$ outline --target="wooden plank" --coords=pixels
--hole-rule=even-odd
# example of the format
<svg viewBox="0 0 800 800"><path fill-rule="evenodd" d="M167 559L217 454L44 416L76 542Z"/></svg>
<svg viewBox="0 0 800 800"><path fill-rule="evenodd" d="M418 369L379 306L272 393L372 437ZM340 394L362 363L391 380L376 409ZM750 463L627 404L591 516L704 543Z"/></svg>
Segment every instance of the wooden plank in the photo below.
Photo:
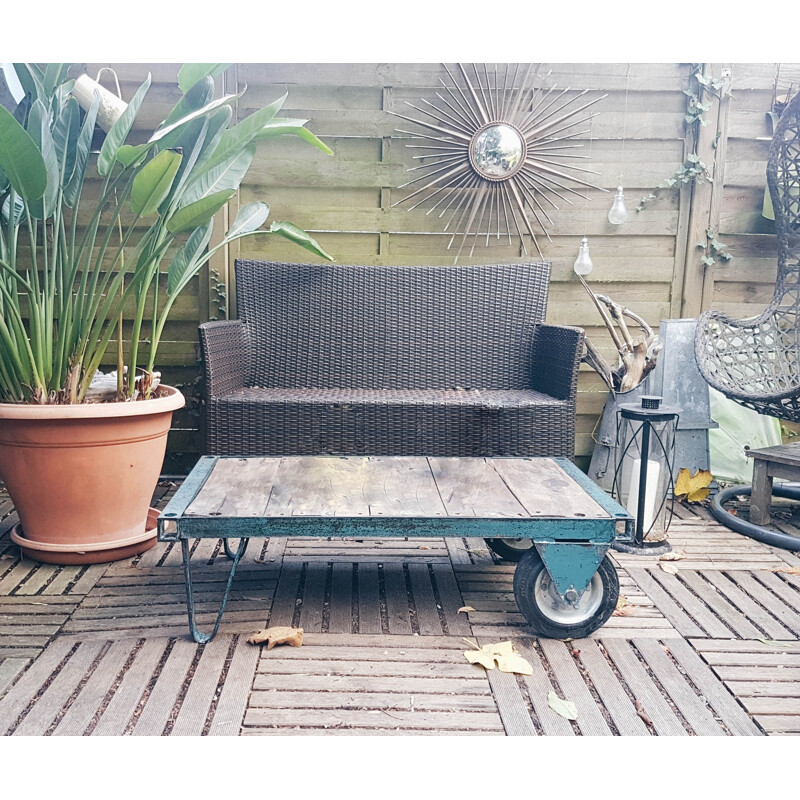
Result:
<svg viewBox="0 0 800 800"><path fill-rule="evenodd" d="M53 732L53 736L80 736L84 734L130 655L135 644L132 640L115 641L104 654L99 664Z"/></svg>
<svg viewBox="0 0 800 800"><path fill-rule="evenodd" d="M345 562L332 564L332 572L328 627L328 631L334 633L351 633L353 625L353 565Z"/></svg>
<svg viewBox="0 0 800 800"><path fill-rule="evenodd" d="M696 593L711 609L725 620L725 624L732 628L737 635L744 638L756 638L760 637L760 631L741 613L717 591L704 581L700 574L695 571L687 570L681 572L682 579L690 589Z"/></svg>
<svg viewBox="0 0 800 800"><path fill-rule="evenodd" d="M7 735L19 717L27 708L40 689L73 648L76 643L57 638L51 645L44 650L17 682L0 701L0 735Z"/></svg>
<svg viewBox="0 0 800 800"><path fill-rule="evenodd" d="M386 691L359 691L355 692L333 691L300 691L271 689L260 691L253 691L248 706L252 708L356 709L360 710L375 709L414 711L472 711L497 712L497 706L491 695L466 695L415 693L411 694Z"/></svg>
<svg viewBox="0 0 800 800"><path fill-rule="evenodd" d="M211 720L208 735L235 736L239 734L261 649L248 643L244 637L239 637L224 681L218 703Z"/></svg>
<svg viewBox="0 0 800 800"><path fill-rule="evenodd" d="M749 713L755 715L794 715L798 717L798 730L800 730L800 698L770 697L744 697L739 700Z"/></svg>
<svg viewBox="0 0 800 800"><path fill-rule="evenodd" d="M433 572L436 583L448 633L452 636L470 636L471 630L468 619L465 613L458 613L458 609L465 605L458 587L452 567L448 565L433 565Z"/></svg>
<svg viewBox="0 0 800 800"><path fill-rule="evenodd" d="M667 655L660 643L651 639L637 639L633 643L646 661L655 676L672 699L682 715L691 726L696 735L722 736L726 733L714 719L704 701L700 699Z"/></svg>
<svg viewBox="0 0 800 800"><path fill-rule="evenodd" d="M220 458L216 463L211 473L197 495L186 510L185 515L190 516L260 517L264 515L280 463L280 459L272 458Z"/></svg>
<svg viewBox="0 0 800 800"><path fill-rule="evenodd" d="M363 466L361 491L369 507L370 516L406 517L411 516L436 517L447 515L426 459L422 457L378 457L372 456Z"/></svg>
<svg viewBox="0 0 800 800"><path fill-rule="evenodd" d="M213 701L230 646L230 637L221 636L204 645L201 656L193 675L188 689L183 699L178 715L170 732L171 736L198 736L203 733L205 721Z"/></svg>
<svg viewBox="0 0 800 800"><path fill-rule="evenodd" d="M690 642L696 651L701 653L708 652L725 652L734 653L738 652L761 653L800 653L800 640L768 640L764 639L750 640L730 640L700 639L691 639Z"/></svg>
<svg viewBox="0 0 800 800"><path fill-rule="evenodd" d="M738 698L762 696L760 697L800 698L800 683L779 681L726 681L726 687Z"/></svg>
<svg viewBox="0 0 800 800"><path fill-rule="evenodd" d="M692 594L681 582L678 577L658 570L653 570L651 574L674 599L689 614L702 626L708 635L723 638L731 638L732 630L722 623L707 606ZM685 632L681 631L685 635L692 635Z"/></svg>
<svg viewBox="0 0 800 800"><path fill-rule="evenodd" d="M534 674L522 678L527 690L534 711L535 719L541 727L544 735L561 736L574 736L575 732L570 722L552 709L548 702L548 695L550 691L556 691L551 682L531 639L526 639L515 641L515 648L531 665Z"/></svg>
<svg viewBox="0 0 800 800"><path fill-rule="evenodd" d="M488 695L490 690L484 677L476 670L472 676L467 678L457 678L442 676L438 674L433 677L416 677L367 675L289 674L256 674L253 684L254 691L306 691L314 693L335 692L345 693L378 692L394 692L416 696L430 693L435 694L445 693L449 696L477 695Z"/></svg>
<svg viewBox="0 0 800 800"><path fill-rule="evenodd" d="M177 640L174 645L161 672L136 721L132 736L159 736L163 733L184 683L188 671L198 647L193 641Z"/></svg>
<svg viewBox="0 0 800 800"><path fill-rule="evenodd" d="M358 565L357 581L358 603L358 630L360 634L380 634L382 630L379 588L379 578L378 565L374 563L362 563Z"/></svg>
<svg viewBox="0 0 800 800"><path fill-rule="evenodd" d="M281 660L277 657L264 657L258 665L259 673L274 674L303 674L314 673L334 676L365 675L384 675L387 666L383 663L365 660L349 662L310 658L304 659ZM466 678L474 676L477 670L484 669L468 664L465 659L463 663L413 662L391 661L392 674L398 677L429 677L436 676Z"/></svg>
<svg viewBox="0 0 800 800"><path fill-rule="evenodd" d="M29 664L31 659L26 657L20 658L12 657L10 658L0 658L0 697L16 678L25 668Z"/></svg>
<svg viewBox="0 0 800 800"><path fill-rule="evenodd" d="M409 564L407 565L416 615L417 624L420 635L442 635L443 632L431 581L431 575L427 564Z"/></svg>
<svg viewBox="0 0 800 800"><path fill-rule="evenodd" d="M428 460L440 494L448 515L452 517L528 517L527 512L510 491L498 473L491 465L487 459L477 458L456 458L430 457Z"/></svg>
<svg viewBox="0 0 800 800"><path fill-rule="evenodd" d="M266 511L266 516L369 516L369 506L361 492L364 468L361 459L298 456L282 458Z"/></svg>
<svg viewBox="0 0 800 800"><path fill-rule="evenodd" d="M739 586L777 618L796 635L800 635L800 615L784 603L747 572L738 572L730 576Z"/></svg>
<svg viewBox="0 0 800 800"><path fill-rule="evenodd" d="M494 458L486 460L488 464L495 469L512 494L531 517L545 516L568 517L607 518L608 514L557 464L549 459L528 460Z"/></svg>
<svg viewBox="0 0 800 800"><path fill-rule="evenodd" d="M577 724L583 736L611 736L612 732L597 705L566 646L562 643L553 640L541 639L539 644L552 668L564 697L575 703L578 710Z"/></svg>
<svg viewBox="0 0 800 800"><path fill-rule="evenodd" d="M394 564L384 563L383 568L383 579L386 601L389 632L393 634L408 634L412 633L409 609L409 603L404 572L402 564Z"/></svg>
<svg viewBox="0 0 800 800"><path fill-rule="evenodd" d="M277 586L269 615L269 626L291 626L295 614L302 564L285 561L282 566Z"/></svg>
<svg viewBox="0 0 800 800"><path fill-rule="evenodd" d="M627 568L628 573L642 590L652 599L656 606L680 633L685 636L704 636L705 632L663 588L654 580L650 571L643 569Z"/></svg>
<svg viewBox="0 0 800 800"><path fill-rule="evenodd" d="M299 627L310 632L322 633L323 613L328 567L327 563L313 562L306 565L305 582L302 601Z"/></svg>
<svg viewBox="0 0 800 800"><path fill-rule="evenodd" d="M631 643L615 639L604 639L603 645L636 699L640 702L645 712L651 720L658 735L677 736L686 736L687 732L645 670L631 649Z"/></svg>
<svg viewBox="0 0 800 800"><path fill-rule="evenodd" d="M73 692L77 688L95 659L99 654L103 646L102 642L87 642L80 644L73 654L61 668L30 710L14 731L12 735L44 735Z"/></svg>
<svg viewBox="0 0 800 800"><path fill-rule="evenodd" d="M163 638L146 640L123 677L120 684L115 690L107 706L91 734L99 736L122 736L137 709L138 705L155 669L166 649L169 640Z"/></svg>
<svg viewBox="0 0 800 800"><path fill-rule="evenodd" d="M502 729L502 723L497 713L475 711L461 712L456 711L446 712L367 711L342 709L335 710L278 709L249 708L245 715L244 726L266 725L276 727L362 727L372 729L386 728L426 729L444 731L467 730L493 731Z"/></svg>
<svg viewBox="0 0 800 800"><path fill-rule="evenodd" d="M685 639L669 641L669 648L671 653L706 700L720 717L727 728L734 735L760 735L760 732L733 697L721 688L718 680L692 647Z"/></svg>
<svg viewBox="0 0 800 800"><path fill-rule="evenodd" d="M716 570L703 570L702 574L717 588L720 593L728 598L756 625L769 637L776 639L785 639L793 636L789 629L783 625L764 609L764 607L757 603L745 592L724 574ZM757 634L756 638L760 638Z"/></svg>
<svg viewBox="0 0 800 800"><path fill-rule="evenodd" d="M771 715L765 716L759 715L754 718L768 733L800 733L800 716L793 716Z"/></svg>
<svg viewBox="0 0 800 800"><path fill-rule="evenodd" d="M713 670L720 679L726 682L731 681L753 680L762 681L800 681L800 668L786 667L781 666L775 667L752 665L745 666L714 666Z"/></svg>
<svg viewBox="0 0 800 800"><path fill-rule="evenodd" d="M649 735L649 731L630 700L623 687L601 652L597 643L590 640L573 641L573 647L579 650L579 657L604 706L608 711L620 735L625 736L642 736Z"/></svg>
<svg viewBox="0 0 800 800"><path fill-rule="evenodd" d="M493 698L493 704L500 716L506 736L534 736L538 735L534 724L530 716L521 689L514 674L502 672L496 668L486 671Z"/></svg>

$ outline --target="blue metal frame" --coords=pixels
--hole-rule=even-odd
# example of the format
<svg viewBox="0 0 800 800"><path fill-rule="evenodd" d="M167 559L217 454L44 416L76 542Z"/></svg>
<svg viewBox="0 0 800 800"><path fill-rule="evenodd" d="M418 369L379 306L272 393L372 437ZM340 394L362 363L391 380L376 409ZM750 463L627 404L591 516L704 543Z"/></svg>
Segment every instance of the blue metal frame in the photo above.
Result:
<svg viewBox="0 0 800 800"><path fill-rule="evenodd" d="M185 579L190 633L196 642L203 643L211 640L217 632L227 603L237 567L246 550L250 538L299 536L316 537L350 537L365 538L451 536L472 538L529 539L534 542L561 596L571 587L581 593L590 582L612 541L632 538L633 519L628 512L567 459L552 458L609 516L602 518L575 518L555 517L482 519L450 517L307 517L239 518L219 516L185 517L185 513L210 476L220 457L206 456L199 461L160 515L158 521L158 541L180 542ZM212 633L206 634L197 629L191 572L189 539L212 538L222 539L225 554L233 562ZM626 532L624 538L617 535L617 525L625 522ZM230 538L240 538L238 547L234 552L229 543Z"/></svg>

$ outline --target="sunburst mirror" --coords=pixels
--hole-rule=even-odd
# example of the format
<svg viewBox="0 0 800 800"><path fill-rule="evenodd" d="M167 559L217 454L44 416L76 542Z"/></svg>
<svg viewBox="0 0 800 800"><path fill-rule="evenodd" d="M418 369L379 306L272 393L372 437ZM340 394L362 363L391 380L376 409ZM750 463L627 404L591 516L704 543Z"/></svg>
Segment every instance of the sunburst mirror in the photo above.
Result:
<svg viewBox="0 0 800 800"><path fill-rule="evenodd" d="M587 188L601 189L582 176L599 173L577 166L574 161L590 157L573 151L583 147L580 137L591 136L591 121L595 115L587 110L606 95L589 98L589 91L536 87L537 65L457 65L456 75L444 64L449 81L440 78L443 92L436 92L437 103L422 98L423 105L406 104L424 116L419 118L388 112L420 127L421 131L396 130L412 139L406 146L423 152L412 157L419 163L408 170L421 174L399 187L410 191L392 206L414 201L407 210L429 204L428 215L438 210L440 219L449 216L443 231L451 233L448 249L460 238L456 262L471 236L470 257L480 240L488 246L491 238L519 237L523 253L527 256L526 233L530 238L540 257L544 258L537 236L550 236L546 227L554 225L550 214L559 209L558 202L572 203L575 196L588 201Z"/></svg>

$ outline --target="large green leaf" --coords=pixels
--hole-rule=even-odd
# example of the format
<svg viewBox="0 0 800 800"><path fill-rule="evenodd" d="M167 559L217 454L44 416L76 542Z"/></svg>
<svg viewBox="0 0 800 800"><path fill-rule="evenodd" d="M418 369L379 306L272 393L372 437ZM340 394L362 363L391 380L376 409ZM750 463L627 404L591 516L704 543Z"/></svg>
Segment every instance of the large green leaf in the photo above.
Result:
<svg viewBox="0 0 800 800"><path fill-rule="evenodd" d="M233 224L228 231L225 238L232 239L238 236L249 233L257 229L267 220L270 210L268 204L258 201L245 205L240 209Z"/></svg>
<svg viewBox="0 0 800 800"><path fill-rule="evenodd" d="M209 103L205 106L190 113L173 123L159 129L153 133L149 140L150 143L157 142L178 128L192 121L210 113L225 105L229 105L241 96L241 94L231 94L222 97Z"/></svg>
<svg viewBox="0 0 800 800"><path fill-rule="evenodd" d="M123 168L127 168L135 164L151 149L152 145L148 143L144 143L139 145L123 145L118 149L116 158Z"/></svg>
<svg viewBox="0 0 800 800"><path fill-rule="evenodd" d="M57 86L63 82L67 75L69 65L57 63L48 63L42 75L42 87L45 95L49 96L53 94Z"/></svg>
<svg viewBox="0 0 800 800"><path fill-rule="evenodd" d="M197 64L189 63L182 66L178 74L178 86L184 94L194 87L198 82L206 77L214 77L222 73L232 65L224 63L210 64Z"/></svg>
<svg viewBox="0 0 800 800"><path fill-rule="evenodd" d="M131 191L131 208L134 214L145 217L154 215L162 201L166 198L171 188L174 179L182 160L181 154L170 150L166 150L159 153L143 167L134 179Z"/></svg>
<svg viewBox="0 0 800 800"><path fill-rule="evenodd" d="M334 155L333 151L304 126L308 122L306 120L276 117L264 126L256 137L256 141L260 141L265 139L283 135L295 135L314 145L329 155Z"/></svg>
<svg viewBox="0 0 800 800"><path fill-rule="evenodd" d="M69 208L74 208L83 186L99 105L99 97L95 94L91 105L85 116L76 145L75 164L69 184L64 188L64 202Z"/></svg>
<svg viewBox="0 0 800 800"><path fill-rule="evenodd" d="M27 201L31 202L41 198L47 186L47 171L43 157L35 141L6 108L0 106L0 165L14 190Z"/></svg>
<svg viewBox="0 0 800 800"><path fill-rule="evenodd" d="M213 220L209 220L206 224L194 230L185 244L177 252L168 269L167 292L170 296L180 291L193 274L198 258L204 251L209 241L213 228Z"/></svg>
<svg viewBox="0 0 800 800"><path fill-rule="evenodd" d="M80 130L80 110L76 98L69 98L64 104L56 120L52 131L61 177L61 186L67 186L70 180L75 166L76 145Z"/></svg>
<svg viewBox="0 0 800 800"><path fill-rule="evenodd" d="M199 200L179 210L168 219L166 226L171 233L183 233L205 224L236 194L235 190L225 190Z"/></svg>
<svg viewBox="0 0 800 800"><path fill-rule="evenodd" d="M148 72L147 78L139 88L125 110L106 135L98 159L97 167L99 175L104 176L109 174L114 165L119 147L123 145L134 123L140 107L151 84L151 76Z"/></svg>
<svg viewBox="0 0 800 800"><path fill-rule="evenodd" d="M42 101L38 100L33 103L29 116L27 129L40 151L45 164L47 175L47 186L41 198L29 202L29 206L32 216L39 219L47 219L53 214L60 186L60 172L57 153L50 128L50 112Z"/></svg>
<svg viewBox="0 0 800 800"><path fill-rule="evenodd" d="M34 64L20 63L14 63L14 68L24 92L33 100L45 97L44 85L43 81L44 77L42 70Z"/></svg>
<svg viewBox="0 0 800 800"><path fill-rule="evenodd" d="M193 86L187 93L183 94L164 121L163 125L170 125L175 122L194 111L203 107L213 100L214 92L214 80L209 76L202 79Z"/></svg>
<svg viewBox="0 0 800 800"><path fill-rule="evenodd" d="M224 190L237 190L252 162L255 152L255 145L250 145L242 152L225 162L200 175L187 186L180 201L181 207L186 206L200 199L211 196Z"/></svg>
<svg viewBox="0 0 800 800"><path fill-rule="evenodd" d="M24 202L19 195L14 195L14 210L12 222L12 226L15 227L19 226L23 217L25 207ZM9 194L5 199L2 206L2 217L4 226L7 224L9 217L11 206L11 197Z"/></svg>
<svg viewBox="0 0 800 800"><path fill-rule="evenodd" d="M297 244L307 250L331 261L335 260L332 256L325 251L310 235L295 225L288 222L276 221L271 224L269 231Z"/></svg>
<svg viewBox="0 0 800 800"><path fill-rule="evenodd" d="M285 94L266 107L257 111L224 133L217 148L204 161L203 168L208 169L227 160L234 154L239 152L257 137L266 124L270 122L281 107L286 98Z"/></svg>

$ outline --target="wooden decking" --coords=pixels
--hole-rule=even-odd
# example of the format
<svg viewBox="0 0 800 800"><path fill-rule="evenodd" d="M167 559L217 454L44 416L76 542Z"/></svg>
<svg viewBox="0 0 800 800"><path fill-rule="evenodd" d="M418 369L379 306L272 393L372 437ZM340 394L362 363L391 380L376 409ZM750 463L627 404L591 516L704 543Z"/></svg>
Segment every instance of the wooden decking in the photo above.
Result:
<svg viewBox="0 0 800 800"><path fill-rule="evenodd" d="M669 535L674 551L683 557L673 561L615 553L624 601L609 622L587 640L565 642L532 638L510 592L514 566L495 560L481 540L425 538L348 541L317 539L254 540L239 570L220 633L209 645L196 645L188 636L179 545L160 544L137 559L86 567L51 567L23 559L7 535L16 520L10 501L0 494L0 728L3 735L434 735L438 734L505 735L741 736L800 733L800 558L721 528L700 506L680 506ZM192 550L200 626L211 624L229 567L217 540L201 540ZM464 637L481 644L511 639L534 668L532 676L517 676L468 664ZM306 632L303 647L266 649L246 643L246 635L268 625L300 625ZM577 720L567 720L547 703L551 691L577 705ZM161 483L153 502L163 506L176 485ZM783 514L775 522L796 533Z"/></svg>

